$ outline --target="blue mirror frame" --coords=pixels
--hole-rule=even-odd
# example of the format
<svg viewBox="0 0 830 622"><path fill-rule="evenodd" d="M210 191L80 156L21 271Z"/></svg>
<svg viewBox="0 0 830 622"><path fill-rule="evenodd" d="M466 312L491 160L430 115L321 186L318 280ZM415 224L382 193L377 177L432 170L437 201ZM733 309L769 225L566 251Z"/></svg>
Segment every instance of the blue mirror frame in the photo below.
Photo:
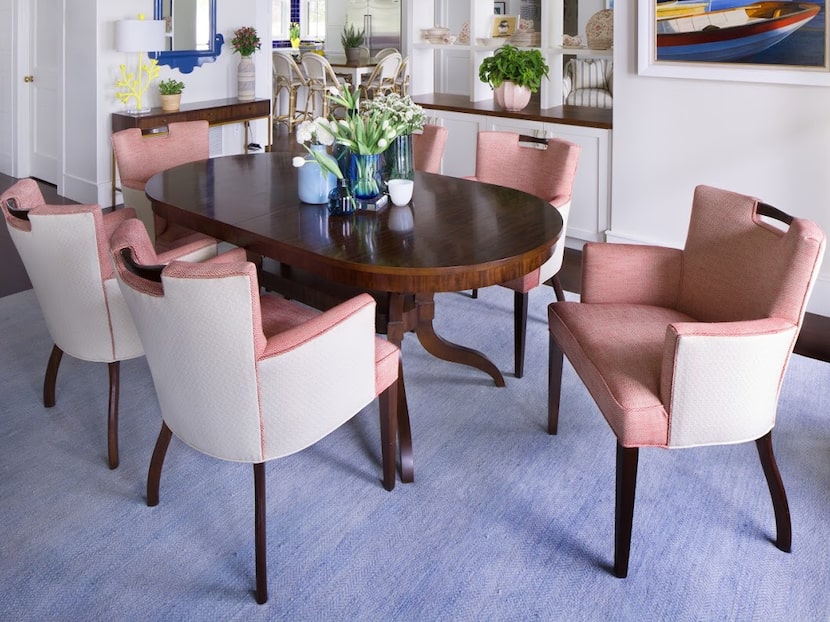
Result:
<svg viewBox="0 0 830 622"><path fill-rule="evenodd" d="M224 38L222 34L216 32L216 4L218 0L211 0L210 7L210 40L213 46L206 50L187 50L151 52L147 55L156 60L161 65L166 65L179 70L183 73L191 73L193 69L206 63L214 62L221 53L221 49L224 43ZM162 0L155 0L154 13L154 19L163 19L162 12Z"/></svg>

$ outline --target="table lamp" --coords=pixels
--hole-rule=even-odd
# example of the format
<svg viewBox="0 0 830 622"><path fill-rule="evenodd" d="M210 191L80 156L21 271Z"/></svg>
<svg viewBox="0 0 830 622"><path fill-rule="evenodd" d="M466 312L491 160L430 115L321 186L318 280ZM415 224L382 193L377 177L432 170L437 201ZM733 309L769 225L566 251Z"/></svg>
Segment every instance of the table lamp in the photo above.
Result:
<svg viewBox="0 0 830 622"><path fill-rule="evenodd" d="M116 50L121 52L138 54L138 63L135 73L128 72L125 64L120 65L121 78L116 82L116 86L122 90L116 93L118 100L127 105L130 99L135 99L135 108L128 109L127 113L138 114L149 112L149 107L142 106L142 99L145 92L153 80L158 77L160 70L155 59L145 59L147 51L156 51L165 49L165 38L166 24L164 20L145 20L143 15L139 15L139 19L124 19L116 22L115 38Z"/></svg>

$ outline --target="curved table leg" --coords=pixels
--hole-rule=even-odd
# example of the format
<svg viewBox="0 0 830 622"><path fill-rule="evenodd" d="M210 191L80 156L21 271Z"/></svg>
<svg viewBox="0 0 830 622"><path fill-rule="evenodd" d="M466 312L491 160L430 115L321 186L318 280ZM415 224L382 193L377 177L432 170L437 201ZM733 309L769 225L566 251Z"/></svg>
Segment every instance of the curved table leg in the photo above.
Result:
<svg viewBox="0 0 830 622"><path fill-rule="evenodd" d="M415 298L416 313L417 317L415 331L418 338L423 347L432 355L447 361L454 362L478 368L491 376L498 387L505 387L505 382L503 376L496 366L481 352L447 341L435 333L432 323L434 316L434 293L416 293Z"/></svg>

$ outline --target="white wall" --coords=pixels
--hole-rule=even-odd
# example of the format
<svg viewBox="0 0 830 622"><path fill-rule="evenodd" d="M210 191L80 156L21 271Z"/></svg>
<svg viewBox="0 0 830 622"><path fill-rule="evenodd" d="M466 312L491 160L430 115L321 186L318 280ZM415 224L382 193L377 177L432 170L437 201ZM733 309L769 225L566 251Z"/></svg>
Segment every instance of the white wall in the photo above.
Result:
<svg viewBox="0 0 830 622"><path fill-rule="evenodd" d="M812 219L830 233L830 89L826 87L697 80L641 76L637 75L637 11L635 2L616 2L615 14L615 59L613 129L612 206L610 239L683 246L693 190L697 184L707 184L755 196L793 215ZM808 309L830 316L830 261L826 260Z"/></svg>

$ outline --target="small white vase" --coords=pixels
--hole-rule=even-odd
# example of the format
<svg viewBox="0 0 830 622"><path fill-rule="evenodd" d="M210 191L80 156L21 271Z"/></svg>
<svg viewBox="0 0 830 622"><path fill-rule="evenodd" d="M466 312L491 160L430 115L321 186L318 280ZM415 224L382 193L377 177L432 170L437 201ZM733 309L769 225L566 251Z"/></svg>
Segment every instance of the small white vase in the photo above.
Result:
<svg viewBox="0 0 830 622"><path fill-rule="evenodd" d="M240 60L238 67L237 76L238 87L237 98L242 101L250 101L255 99L255 64L252 56L243 56Z"/></svg>
<svg viewBox="0 0 830 622"><path fill-rule="evenodd" d="M519 86L512 82L508 81L504 81L501 85L494 90L494 98L497 105L502 108L509 111L519 111L525 108L529 102L531 96L531 92L529 88L523 86Z"/></svg>

